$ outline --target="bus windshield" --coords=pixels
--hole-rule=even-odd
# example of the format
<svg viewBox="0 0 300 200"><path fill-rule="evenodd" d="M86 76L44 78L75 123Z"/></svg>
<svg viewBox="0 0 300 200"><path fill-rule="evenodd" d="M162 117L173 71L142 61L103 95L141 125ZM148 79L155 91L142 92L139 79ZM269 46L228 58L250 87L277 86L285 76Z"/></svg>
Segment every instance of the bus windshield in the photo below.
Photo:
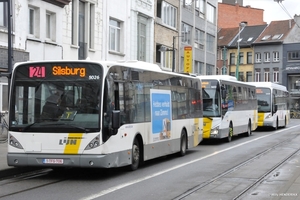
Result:
<svg viewBox="0 0 300 200"><path fill-rule="evenodd" d="M271 90L266 88L257 88L256 91L258 102L258 112L271 112Z"/></svg>
<svg viewBox="0 0 300 200"><path fill-rule="evenodd" d="M202 82L203 103L203 116L206 117L215 117L220 116L220 108L221 110L220 101L220 94L218 84L218 82L214 80L206 80Z"/></svg>
<svg viewBox="0 0 300 200"><path fill-rule="evenodd" d="M20 65L16 69L14 80L12 84L12 92L10 110L10 130L21 132L58 132L62 133L66 132L78 132L82 133L100 131L99 122L100 110L99 101L101 92L100 90L103 78L102 66L94 64L81 64L77 62L75 63L55 63L43 64L43 66L31 64Z"/></svg>

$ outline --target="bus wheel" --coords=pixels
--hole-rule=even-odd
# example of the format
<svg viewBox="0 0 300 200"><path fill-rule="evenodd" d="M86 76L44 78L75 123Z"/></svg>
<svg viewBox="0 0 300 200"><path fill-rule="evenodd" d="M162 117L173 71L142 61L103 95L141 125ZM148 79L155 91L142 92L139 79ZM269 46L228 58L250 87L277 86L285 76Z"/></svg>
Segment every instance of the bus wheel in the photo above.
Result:
<svg viewBox="0 0 300 200"><path fill-rule="evenodd" d="M276 124L274 128L274 130L277 130L278 128L278 117L276 120Z"/></svg>
<svg viewBox="0 0 300 200"><path fill-rule="evenodd" d="M285 115L284 125L283 128L285 128L287 124L287 119Z"/></svg>
<svg viewBox="0 0 300 200"><path fill-rule="evenodd" d="M248 123L247 132L245 134L246 138L247 137L251 136L252 133L251 128L251 123L250 119Z"/></svg>
<svg viewBox="0 0 300 200"><path fill-rule="evenodd" d="M138 169L140 160L140 145L137 139L135 139L133 143L132 150L132 162L130 166L130 170L134 171L134 170Z"/></svg>
<svg viewBox="0 0 300 200"><path fill-rule="evenodd" d="M183 129L181 133L180 144L180 150L179 154L180 156L184 156L186 153L187 147L186 143L187 145L187 138L186 133Z"/></svg>
<svg viewBox="0 0 300 200"><path fill-rule="evenodd" d="M229 126L229 131L227 141L230 142L232 141L233 133L233 127L231 122Z"/></svg>

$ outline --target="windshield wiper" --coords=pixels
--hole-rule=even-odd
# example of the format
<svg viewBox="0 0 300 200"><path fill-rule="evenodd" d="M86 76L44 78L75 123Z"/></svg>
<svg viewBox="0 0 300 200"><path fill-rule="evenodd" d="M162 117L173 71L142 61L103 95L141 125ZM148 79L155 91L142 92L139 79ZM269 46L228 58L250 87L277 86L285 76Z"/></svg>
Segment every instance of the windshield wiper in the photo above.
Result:
<svg viewBox="0 0 300 200"><path fill-rule="evenodd" d="M52 125L58 126L56 125L61 126L67 126L75 128L81 130L85 133L89 132L91 130L84 127L78 126L73 125L64 123L55 123L53 124L47 124L47 126Z"/></svg>
<svg viewBox="0 0 300 200"><path fill-rule="evenodd" d="M23 128L22 131L26 131L27 130L31 127L37 123L38 123L40 122L35 122L33 123L28 125Z"/></svg>

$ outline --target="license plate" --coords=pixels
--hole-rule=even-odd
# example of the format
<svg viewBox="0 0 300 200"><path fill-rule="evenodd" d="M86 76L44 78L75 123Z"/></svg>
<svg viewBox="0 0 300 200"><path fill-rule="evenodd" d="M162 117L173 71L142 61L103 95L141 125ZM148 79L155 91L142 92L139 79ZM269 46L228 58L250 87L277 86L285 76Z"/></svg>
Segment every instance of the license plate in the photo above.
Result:
<svg viewBox="0 0 300 200"><path fill-rule="evenodd" d="M43 159L43 164L63 164L63 159Z"/></svg>

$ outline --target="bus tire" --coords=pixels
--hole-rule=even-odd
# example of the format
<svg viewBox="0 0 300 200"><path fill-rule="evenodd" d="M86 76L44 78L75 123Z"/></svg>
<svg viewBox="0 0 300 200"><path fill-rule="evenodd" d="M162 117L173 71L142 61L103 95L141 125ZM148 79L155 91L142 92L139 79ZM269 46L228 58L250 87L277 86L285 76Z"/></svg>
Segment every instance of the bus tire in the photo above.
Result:
<svg viewBox="0 0 300 200"><path fill-rule="evenodd" d="M278 128L278 118L276 119L276 123L274 129L275 130L279 129Z"/></svg>
<svg viewBox="0 0 300 200"><path fill-rule="evenodd" d="M140 145L136 137L135 139L132 146L132 152L131 159L132 157L132 162L129 169L132 171L137 170L139 166L141 156L139 155L141 155L140 150Z"/></svg>
<svg viewBox="0 0 300 200"><path fill-rule="evenodd" d="M252 133L251 126L252 128L251 124L251 120L249 120L247 128L247 132L245 134L246 137L248 137L252 135Z"/></svg>
<svg viewBox="0 0 300 200"><path fill-rule="evenodd" d="M287 119L285 115L285 118L283 128L285 128L287 124Z"/></svg>
<svg viewBox="0 0 300 200"><path fill-rule="evenodd" d="M230 123L229 128L228 134L227 141L230 142L232 141L233 133L233 127L232 123Z"/></svg>
<svg viewBox="0 0 300 200"><path fill-rule="evenodd" d="M185 156L187 148L187 138L186 131L182 130L181 132L180 143L180 149L179 156Z"/></svg>

